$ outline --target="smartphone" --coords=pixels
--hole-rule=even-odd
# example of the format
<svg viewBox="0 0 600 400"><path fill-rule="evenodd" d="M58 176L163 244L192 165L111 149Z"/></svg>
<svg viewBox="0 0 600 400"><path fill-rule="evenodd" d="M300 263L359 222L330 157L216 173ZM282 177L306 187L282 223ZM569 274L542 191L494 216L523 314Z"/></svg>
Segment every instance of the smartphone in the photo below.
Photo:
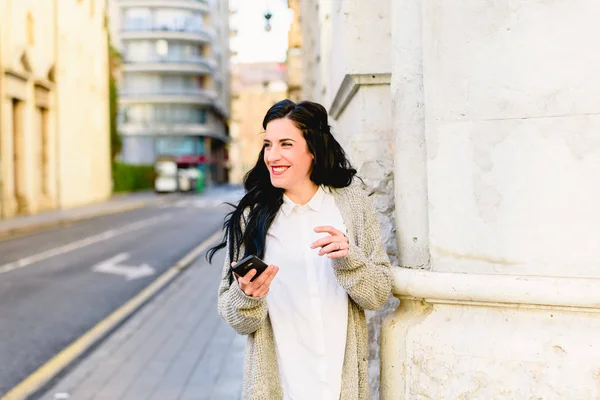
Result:
<svg viewBox="0 0 600 400"><path fill-rule="evenodd" d="M238 275L242 277L246 275L250 270L255 269L257 272L255 276L250 280L253 281L259 276L267 269L268 265L259 258L253 255L250 255L240 261L233 267L232 271Z"/></svg>

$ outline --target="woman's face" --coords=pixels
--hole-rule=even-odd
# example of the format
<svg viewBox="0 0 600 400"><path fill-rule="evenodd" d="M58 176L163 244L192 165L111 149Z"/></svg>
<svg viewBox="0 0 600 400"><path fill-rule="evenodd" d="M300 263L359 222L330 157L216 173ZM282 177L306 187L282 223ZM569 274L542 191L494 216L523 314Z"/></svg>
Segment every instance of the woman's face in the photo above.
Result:
<svg viewBox="0 0 600 400"><path fill-rule="evenodd" d="M270 173L271 182L274 187L289 190L297 186L300 187L310 180L311 169L314 156L310 152L303 134L294 124L290 119L284 118L269 121L266 127L266 132L264 140L264 161Z"/></svg>

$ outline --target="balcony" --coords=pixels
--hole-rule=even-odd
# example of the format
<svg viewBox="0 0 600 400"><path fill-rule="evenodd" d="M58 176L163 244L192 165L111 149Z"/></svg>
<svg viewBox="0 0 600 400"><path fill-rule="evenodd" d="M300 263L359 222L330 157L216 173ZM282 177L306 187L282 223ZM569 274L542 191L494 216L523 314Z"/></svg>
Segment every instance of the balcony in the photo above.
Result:
<svg viewBox="0 0 600 400"><path fill-rule="evenodd" d="M201 136L210 137L227 143L230 139L226 134L224 128L215 124L167 123L157 121L150 123L125 123L119 124L119 131L122 135L131 136L137 136L135 135L145 136L149 135L154 136L166 136L170 135L181 136Z"/></svg>
<svg viewBox="0 0 600 400"><path fill-rule="evenodd" d="M122 90L119 92L120 100L120 104L124 105L133 104L156 104L165 103L170 104L209 105L213 105L218 95L213 91L201 89L160 89L156 90L148 89L135 89L133 90Z"/></svg>
<svg viewBox="0 0 600 400"><path fill-rule="evenodd" d="M158 39L188 41L204 43L210 43L213 39L215 35L213 29L207 27L189 26L181 26L177 27L153 24L148 22L141 23L138 22L134 23L126 23L121 30L121 40L140 40L147 39L160 40Z"/></svg>
<svg viewBox="0 0 600 400"><path fill-rule="evenodd" d="M194 11L198 11L208 13L209 9L208 0L120 0L119 6L123 8L134 7L146 7L165 8L186 9Z"/></svg>
<svg viewBox="0 0 600 400"><path fill-rule="evenodd" d="M207 75L212 73L216 65L215 61L206 57L194 56L187 57L175 56L167 56L163 57L157 56L151 56L149 57L132 59L125 57L125 63L122 68L124 72L154 72L173 73L177 74L182 73Z"/></svg>

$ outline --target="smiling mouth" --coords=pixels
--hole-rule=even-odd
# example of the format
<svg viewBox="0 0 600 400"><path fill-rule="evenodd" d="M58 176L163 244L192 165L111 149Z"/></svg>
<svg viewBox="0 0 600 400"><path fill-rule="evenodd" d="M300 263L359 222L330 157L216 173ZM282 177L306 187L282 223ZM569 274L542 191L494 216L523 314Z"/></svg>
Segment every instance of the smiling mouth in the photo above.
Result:
<svg viewBox="0 0 600 400"><path fill-rule="evenodd" d="M271 167L271 172L275 175L280 175L287 171L290 168L286 166L278 166L276 167Z"/></svg>

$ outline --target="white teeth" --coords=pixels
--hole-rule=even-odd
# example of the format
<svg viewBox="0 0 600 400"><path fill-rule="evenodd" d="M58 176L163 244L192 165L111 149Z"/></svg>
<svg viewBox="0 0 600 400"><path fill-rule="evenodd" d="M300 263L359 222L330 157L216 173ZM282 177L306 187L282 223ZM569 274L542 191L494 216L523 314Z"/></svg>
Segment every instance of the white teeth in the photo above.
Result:
<svg viewBox="0 0 600 400"><path fill-rule="evenodd" d="M286 170L288 168L286 167L275 167L272 169L276 172L282 172Z"/></svg>

